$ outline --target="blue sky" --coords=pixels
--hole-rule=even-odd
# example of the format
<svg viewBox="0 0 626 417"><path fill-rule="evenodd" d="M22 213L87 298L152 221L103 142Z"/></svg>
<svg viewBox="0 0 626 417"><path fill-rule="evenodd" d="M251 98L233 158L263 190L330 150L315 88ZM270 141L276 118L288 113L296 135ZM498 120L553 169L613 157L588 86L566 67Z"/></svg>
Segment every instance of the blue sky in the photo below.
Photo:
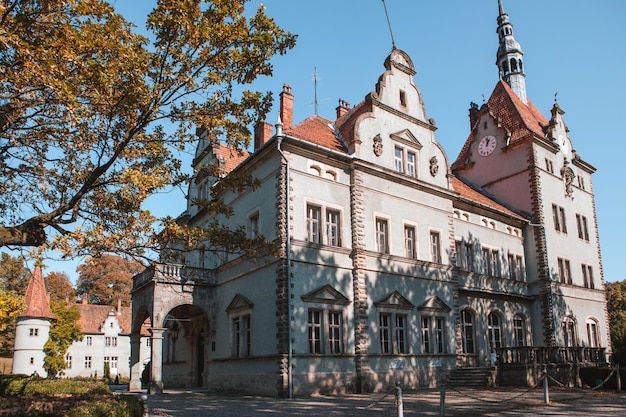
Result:
<svg viewBox="0 0 626 417"><path fill-rule="evenodd" d="M626 1L620 0L503 0L503 5L513 24L514 33L524 52L528 98L548 117L557 92L574 147L579 155L598 170L593 177L605 281L620 281L626 279L626 272L620 268L620 258L625 255L620 243L626 233L626 222L620 203L624 203L623 166L626 161L626 136L621 126L626 117L626 84L623 79L626 72L626 36L622 19L626 13ZM450 162L455 159L469 133L468 111L470 102L481 103L489 97L498 80L495 58L498 44L496 32L497 0L385 0L396 46L410 55L417 70L414 80L422 93L428 117L435 119L438 127L435 136L447 152ZM317 71L318 114L333 120L339 98L356 105L373 89L392 45L382 0L318 0L314 1L264 0L266 11L280 26L298 35L297 46L286 55L274 59L274 76L257 81L255 88L273 91L276 99L284 84L291 84L294 97L294 123L314 114L314 67ZM114 6L142 29L145 15L154 3L150 0L117 0ZM168 195L159 205L159 214L179 215L186 207L182 195ZM75 263L48 263L48 270L63 270L75 278ZM274 109L267 119L273 123L278 118ZM261 1L253 0L249 4L255 7Z"/></svg>

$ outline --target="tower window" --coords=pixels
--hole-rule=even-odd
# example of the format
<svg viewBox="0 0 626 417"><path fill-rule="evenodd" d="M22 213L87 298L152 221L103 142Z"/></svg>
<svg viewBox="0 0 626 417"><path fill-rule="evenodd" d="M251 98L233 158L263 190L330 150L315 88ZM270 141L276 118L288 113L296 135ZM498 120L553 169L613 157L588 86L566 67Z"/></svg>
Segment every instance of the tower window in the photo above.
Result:
<svg viewBox="0 0 626 417"><path fill-rule="evenodd" d="M405 91L401 90L400 89L399 96L400 104L402 107L406 107L407 103L406 102L406 95Z"/></svg>

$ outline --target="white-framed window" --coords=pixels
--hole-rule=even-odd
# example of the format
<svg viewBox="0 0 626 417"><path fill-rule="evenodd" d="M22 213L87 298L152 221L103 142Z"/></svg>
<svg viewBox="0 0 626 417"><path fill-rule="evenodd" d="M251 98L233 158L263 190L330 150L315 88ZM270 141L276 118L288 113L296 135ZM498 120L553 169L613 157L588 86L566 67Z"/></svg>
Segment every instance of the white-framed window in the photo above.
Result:
<svg viewBox="0 0 626 417"><path fill-rule="evenodd" d="M524 274L523 261L521 256L512 253L508 253L507 258L508 265L509 271L509 278L513 280L520 281L524 281Z"/></svg>
<svg viewBox="0 0 626 417"><path fill-rule="evenodd" d="M92 336L86 336L85 338L85 342L87 346L91 346L93 342L93 340Z"/></svg>
<svg viewBox="0 0 626 417"><path fill-rule="evenodd" d="M585 181L583 176L579 175L577 177L579 189L580 187L583 190L585 190Z"/></svg>
<svg viewBox="0 0 626 417"><path fill-rule="evenodd" d="M415 152L407 151L406 158L406 174L411 177L415 177L417 176L416 165L416 156Z"/></svg>
<svg viewBox="0 0 626 417"><path fill-rule="evenodd" d="M321 215L322 211L320 206L310 205L310 203L307 207L306 227L307 229L307 241L320 244L321 243L321 234L320 230L321 224Z"/></svg>
<svg viewBox="0 0 626 417"><path fill-rule="evenodd" d="M559 279L561 283L572 284L572 278L571 274L570 261L567 259L561 258L557 258L557 263L558 269Z"/></svg>
<svg viewBox="0 0 626 417"><path fill-rule="evenodd" d="M246 357L251 355L251 314L242 314L240 315L235 315L231 316L232 332L233 339L232 344L233 351L232 356L237 357Z"/></svg>
<svg viewBox="0 0 626 417"><path fill-rule="evenodd" d="M582 273L583 277L583 284L585 288L587 288L594 289L595 287L593 276L593 268L591 265L581 264Z"/></svg>
<svg viewBox="0 0 626 417"><path fill-rule="evenodd" d="M92 357L90 356L85 356L84 361L84 368L87 369L91 369L92 365Z"/></svg>
<svg viewBox="0 0 626 417"><path fill-rule="evenodd" d="M463 353L470 354L476 353L475 348L475 337L474 314L470 311L466 309L461 311L462 338L462 345Z"/></svg>
<svg viewBox="0 0 626 417"><path fill-rule="evenodd" d="M565 347L574 347L578 346L576 331L576 323L573 317L569 316L564 318L562 322L563 341Z"/></svg>
<svg viewBox="0 0 626 417"><path fill-rule="evenodd" d="M555 204L552 204L553 219L554 225L554 229L563 233L567 233L566 219L565 210L564 208Z"/></svg>
<svg viewBox="0 0 626 417"><path fill-rule="evenodd" d="M586 324L587 335L588 343L589 348L596 348L600 347L600 342L597 322L593 319L587 319Z"/></svg>
<svg viewBox="0 0 626 417"><path fill-rule="evenodd" d="M29 331L29 336L34 337L38 337L39 333L39 329L37 328L30 328Z"/></svg>
<svg viewBox="0 0 626 417"><path fill-rule="evenodd" d="M198 202L200 206L204 205L210 198L210 189L209 178L205 177L197 183L197 196Z"/></svg>
<svg viewBox="0 0 626 417"><path fill-rule="evenodd" d="M254 239L258 237L260 233L260 210L255 210L248 215L248 236L250 239Z"/></svg>
<svg viewBox="0 0 626 417"><path fill-rule="evenodd" d="M445 353L445 320L443 317L429 316L422 316L421 321L422 347L422 353L429 354L438 354Z"/></svg>
<svg viewBox="0 0 626 417"><path fill-rule="evenodd" d="M589 235L588 231L587 218L584 216L580 214L576 214L576 218L578 235L579 238L588 242L589 240Z"/></svg>
<svg viewBox="0 0 626 417"><path fill-rule="evenodd" d="M105 336L105 346L108 347L117 347L118 343L118 341L117 337L111 337L107 336L106 338Z"/></svg>
<svg viewBox="0 0 626 417"><path fill-rule="evenodd" d="M437 231L430 231L430 249L431 261L434 263L442 263L441 252L441 248L440 233Z"/></svg>
<svg viewBox="0 0 626 417"><path fill-rule="evenodd" d="M488 325L488 330L489 346L491 350L497 349L502 347L502 337L501 320L500 315L494 312L490 312L487 317Z"/></svg>
<svg viewBox="0 0 626 417"><path fill-rule="evenodd" d="M417 259L416 236L416 227L411 225L404 225L404 244L405 256L412 259Z"/></svg>
<svg viewBox="0 0 626 417"><path fill-rule="evenodd" d="M394 149L394 160L395 170L400 173L404 173L404 149L400 147L396 146Z"/></svg>
<svg viewBox="0 0 626 417"><path fill-rule="evenodd" d="M554 169L552 160L548 159L550 158L545 158L546 171L552 174L554 174Z"/></svg>
<svg viewBox="0 0 626 417"><path fill-rule="evenodd" d="M515 314L513 318L513 342L514 346L519 347L526 346L527 343L526 338L526 322L524 317L520 314Z"/></svg>
<svg viewBox="0 0 626 417"><path fill-rule="evenodd" d="M341 246L341 211L336 209L314 204L307 204L306 213L306 240L311 243L324 244L337 247Z"/></svg>
<svg viewBox="0 0 626 417"><path fill-rule="evenodd" d="M376 234L376 250L380 253L386 254L390 253L389 242L389 224L387 219L377 217L375 220Z"/></svg>
<svg viewBox="0 0 626 417"><path fill-rule="evenodd" d="M343 311L331 309L308 308L308 337L309 353L318 354L339 354L343 353L344 345L343 341L344 337L344 328Z"/></svg>
<svg viewBox="0 0 626 417"><path fill-rule="evenodd" d="M65 358L66 365L66 369L71 369L72 367L72 356L68 355L66 355Z"/></svg>
<svg viewBox="0 0 626 417"><path fill-rule="evenodd" d="M403 312L394 312L387 311L379 313L379 332L380 354L399 354L408 353L407 334L407 315Z"/></svg>

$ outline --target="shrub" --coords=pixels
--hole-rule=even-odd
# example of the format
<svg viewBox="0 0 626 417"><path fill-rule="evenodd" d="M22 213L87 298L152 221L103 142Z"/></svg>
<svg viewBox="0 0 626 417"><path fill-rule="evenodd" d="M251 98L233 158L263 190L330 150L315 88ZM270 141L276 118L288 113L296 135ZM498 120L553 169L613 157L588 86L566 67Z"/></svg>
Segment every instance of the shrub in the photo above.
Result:
<svg viewBox="0 0 626 417"><path fill-rule="evenodd" d="M604 367L586 367L580 369L579 376L583 385L589 387L593 388L606 379L610 375L613 370L612 368ZM617 381L616 374L613 374L609 380L605 382L601 389L617 389ZM626 383L626 369L620 369L620 376L623 387Z"/></svg>

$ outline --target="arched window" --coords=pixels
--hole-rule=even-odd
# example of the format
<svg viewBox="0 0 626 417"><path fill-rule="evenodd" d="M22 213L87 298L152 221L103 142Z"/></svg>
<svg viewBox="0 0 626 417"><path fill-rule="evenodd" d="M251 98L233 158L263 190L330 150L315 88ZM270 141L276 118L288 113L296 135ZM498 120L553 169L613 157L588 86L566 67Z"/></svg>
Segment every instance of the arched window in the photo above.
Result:
<svg viewBox="0 0 626 417"><path fill-rule="evenodd" d="M474 315L468 310L462 310L461 312L463 353L474 354L475 352L474 333L475 335L474 322Z"/></svg>
<svg viewBox="0 0 626 417"><path fill-rule="evenodd" d="M500 317L496 312L491 312L488 316L488 328L489 346L491 350L502 347L501 321Z"/></svg>
<svg viewBox="0 0 626 417"><path fill-rule="evenodd" d="M509 68L508 61L504 61L502 65L504 74L508 74L509 72Z"/></svg>
<svg viewBox="0 0 626 417"><path fill-rule="evenodd" d="M577 341L576 332L576 323L573 317L569 316L563 319L562 325L563 339L564 347L574 347L578 345Z"/></svg>
<svg viewBox="0 0 626 417"><path fill-rule="evenodd" d="M597 321L591 318L586 320L586 325L588 344L589 347L594 348L600 347L600 342L599 338L598 325Z"/></svg>
<svg viewBox="0 0 626 417"><path fill-rule="evenodd" d="M517 60L514 58L513 57L510 61L510 64L511 72L516 72L518 68L517 64Z"/></svg>
<svg viewBox="0 0 626 417"><path fill-rule="evenodd" d="M523 65L522 60L519 60L519 68L520 72L523 72Z"/></svg>
<svg viewBox="0 0 626 417"><path fill-rule="evenodd" d="M513 318L513 335L514 341L513 339L514 346L519 347L526 346L526 327L525 318L520 314L515 314Z"/></svg>

